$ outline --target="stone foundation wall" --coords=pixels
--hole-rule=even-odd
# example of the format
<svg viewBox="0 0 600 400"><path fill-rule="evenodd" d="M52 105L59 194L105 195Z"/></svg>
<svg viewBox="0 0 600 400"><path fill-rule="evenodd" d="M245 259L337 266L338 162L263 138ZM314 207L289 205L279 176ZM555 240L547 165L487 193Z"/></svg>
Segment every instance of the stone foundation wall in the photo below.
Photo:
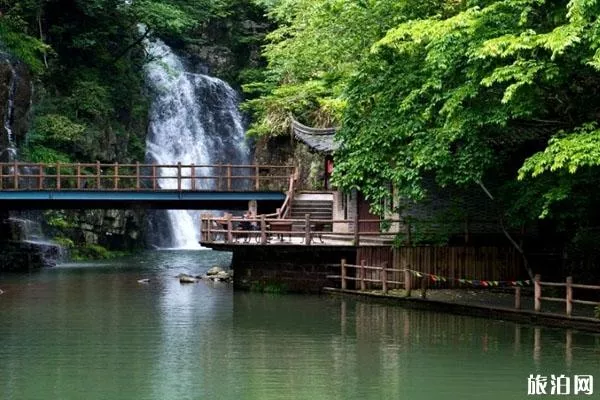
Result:
<svg viewBox="0 0 600 400"><path fill-rule="evenodd" d="M236 246L232 261L232 268L234 272L234 288L243 290L303 292L316 293L321 292L324 287L333 285L331 281L326 278L327 275L338 275L340 262L342 257L354 263L356 250L352 247L344 248L339 248L312 246L306 248L297 246Z"/></svg>

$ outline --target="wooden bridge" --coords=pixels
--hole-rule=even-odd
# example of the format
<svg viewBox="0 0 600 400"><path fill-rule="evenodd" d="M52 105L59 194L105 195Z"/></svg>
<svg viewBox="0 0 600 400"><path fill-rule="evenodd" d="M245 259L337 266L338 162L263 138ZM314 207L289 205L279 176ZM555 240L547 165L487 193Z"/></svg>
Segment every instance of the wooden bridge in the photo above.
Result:
<svg viewBox="0 0 600 400"><path fill-rule="evenodd" d="M295 172L294 167L266 165L232 165L222 164L212 165L178 164L172 165L152 164L58 163L0 163L0 209L121 208L141 207L171 209L248 209L248 201L256 200L262 210L273 210L282 204L291 178Z"/></svg>

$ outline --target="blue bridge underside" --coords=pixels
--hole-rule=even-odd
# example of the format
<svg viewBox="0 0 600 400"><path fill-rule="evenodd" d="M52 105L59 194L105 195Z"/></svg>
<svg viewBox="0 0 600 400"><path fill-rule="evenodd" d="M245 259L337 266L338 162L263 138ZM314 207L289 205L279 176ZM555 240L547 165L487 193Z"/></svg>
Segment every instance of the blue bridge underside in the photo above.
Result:
<svg viewBox="0 0 600 400"><path fill-rule="evenodd" d="M140 208L165 209L199 209L203 210L216 209L244 210L248 208L248 201L257 200L259 212L269 212L282 205L286 195L280 192L214 192L206 191L200 192L163 190L159 191L102 191L84 190L36 191L20 190L18 191L0 191L0 210L39 209L117 209Z"/></svg>

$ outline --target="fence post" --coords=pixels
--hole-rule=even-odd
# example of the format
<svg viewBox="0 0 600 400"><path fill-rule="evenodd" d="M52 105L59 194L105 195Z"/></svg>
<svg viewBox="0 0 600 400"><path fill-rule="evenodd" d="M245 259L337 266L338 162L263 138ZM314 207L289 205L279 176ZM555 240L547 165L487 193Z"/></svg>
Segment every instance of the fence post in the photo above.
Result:
<svg viewBox="0 0 600 400"><path fill-rule="evenodd" d="M38 189L41 190L43 189L43 182L44 168L44 164L41 164L40 162L39 166L38 185Z"/></svg>
<svg viewBox="0 0 600 400"><path fill-rule="evenodd" d="M232 183L231 181L232 177L232 168L231 164L228 164L227 167L227 190L230 191L231 191L231 187Z"/></svg>
<svg viewBox="0 0 600 400"><path fill-rule="evenodd" d="M61 171L60 162L57 162L56 165L56 178L57 180L56 185L56 189L59 190L61 189Z"/></svg>
<svg viewBox="0 0 600 400"><path fill-rule="evenodd" d="M521 309L521 288L520 286L516 286L515 289L515 298L514 305L515 309Z"/></svg>
<svg viewBox="0 0 600 400"><path fill-rule="evenodd" d="M305 215L305 237L304 239L305 245L310 245L311 243L310 216L310 214L308 213L306 214Z"/></svg>
<svg viewBox="0 0 600 400"><path fill-rule="evenodd" d="M260 190L260 186L259 171L259 166L257 165L255 165L255 190L258 191Z"/></svg>
<svg viewBox="0 0 600 400"><path fill-rule="evenodd" d="M381 274L382 290L384 294L387 294L388 289L387 286L387 264L388 263L384 262L380 271Z"/></svg>
<svg viewBox="0 0 600 400"><path fill-rule="evenodd" d="M119 180L118 175L118 168L119 170L118 164L116 161L114 164L114 172L113 177L114 183L113 181L114 187L114 189L117 190L118 188L118 184Z"/></svg>
<svg viewBox="0 0 600 400"><path fill-rule="evenodd" d="M191 165L190 178L191 176L191 190L194 191L196 190L196 176L195 165L193 162Z"/></svg>
<svg viewBox="0 0 600 400"><path fill-rule="evenodd" d="M540 274L536 274L534 278L534 310L538 312L541 311L541 283L540 285L541 278Z"/></svg>
<svg viewBox="0 0 600 400"><path fill-rule="evenodd" d="M412 282L411 277L411 272L408 267L404 270L404 286L406 294L406 297L410 297L412 288L411 285Z"/></svg>
<svg viewBox="0 0 600 400"><path fill-rule="evenodd" d="M346 272L346 261L347 260L343 259L341 261L341 288L342 290L346 290L347 289Z"/></svg>
<svg viewBox="0 0 600 400"><path fill-rule="evenodd" d="M14 189L18 189L19 187L19 179L18 174L19 176L18 169L18 162L16 161L14 161L13 171L14 179Z"/></svg>
<svg viewBox="0 0 600 400"><path fill-rule="evenodd" d="M182 186L181 183L182 176L181 172L181 162L178 162L177 165L177 190L180 191L181 191Z"/></svg>
<svg viewBox="0 0 600 400"><path fill-rule="evenodd" d="M365 291L366 289L366 284L365 279L366 277L365 260L363 259L360 264L360 289L361 291Z"/></svg>
<svg viewBox="0 0 600 400"><path fill-rule="evenodd" d="M140 164L138 160L136 163L136 190L139 191L140 189Z"/></svg>
<svg viewBox="0 0 600 400"><path fill-rule="evenodd" d="M207 225L207 239L206 237L207 242L211 243L212 241L212 234L211 230L212 220L212 215L208 214L206 219Z"/></svg>
<svg viewBox="0 0 600 400"><path fill-rule="evenodd" d="M570 276L566 278L566 315L570 317L572 313L573 299L573 290L572 286L573 280L571 276Z"/></svg>
<svg viewBox="0 0 600 400"><path fill-rule="evenodd" d="M153 190L156 190L157 186L157 168L155 163L153 163L152 166L152 186Z"/></svg>
<svg viewBox="0 0 600 400"><path fill-rule="evenodd" d="M101 171L100 162L98 161L96 161L96 189L98 189L99 191L101 184Z"/></svg>
<svg viewBox="0 0 600 400"><path fill-rule="evenodd" d="M359 246L360 239L359 230L359 223L358 212L357 210L353 217L354 221L353 220L354 228L354 246Z"/></svg>
<svg viewBox="0 0 600 400"><path fill-rule="evenodd" d="M232 216L231 214L227 214L227 242L229 242L229 243L233 241L232 226L232 222L231 220Z"/></svg>
<svg viewBox="0 0 600 400"><path fill-rule="evenodd" d="M261 214L260 218L261 234L261 244L263 245L267 244L267 240L266 223L266 218L264 214Z"/></svg>
<svg viewBox="0 0 600 400"><path fill-rule="evenodd" d="M81 184L80 180L81 174L81 168L80 163L77 163L76 170L77 179L76 184L77 189L80 189Z"/></svg>

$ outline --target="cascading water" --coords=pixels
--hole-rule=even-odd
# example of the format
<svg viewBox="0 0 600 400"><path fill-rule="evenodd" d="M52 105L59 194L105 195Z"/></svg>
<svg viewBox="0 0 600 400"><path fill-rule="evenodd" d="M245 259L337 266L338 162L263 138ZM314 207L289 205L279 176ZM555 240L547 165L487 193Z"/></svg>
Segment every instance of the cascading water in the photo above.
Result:
<svg viewBox="0 0 600 400"><path fill-rule="evenodd" d="M13 161L16 157L16 147L12 127L14 115L15 99L17 80L18 78L17 73L11 62L9 60L5 60L11 73L10 81L8 85L7 104L3 125L6 136L6 141L7 147L2 152L0 161Z"/></svg>
<svg viewBox="0 0 600 400"><path fill-rule="evenodd" d="M146 42L146 49L153 60L146 65L146 76L148 85L153 94L146 146L147 161L162 164L220 164L245 164L249 162L250 152L245 140L242 118L238 108L237 94L226 82L209 76L187 72L181 59L161 40ZM155 237L157 247L199 248L199 213L191 211L169 210L167 216L170 233L169 237ZM177 189L176 180L163 179L159 181L160 188ZM196 188L209 189L215 184L208 180L197 179ZM197 168L196 176L211 175L213 171ZM159 171L160 176L173 176L173 171L163 170ZM186 178L182 183L183 188L190 188L191 180ZM185 175L190 176L189 169Z"/></svg>

